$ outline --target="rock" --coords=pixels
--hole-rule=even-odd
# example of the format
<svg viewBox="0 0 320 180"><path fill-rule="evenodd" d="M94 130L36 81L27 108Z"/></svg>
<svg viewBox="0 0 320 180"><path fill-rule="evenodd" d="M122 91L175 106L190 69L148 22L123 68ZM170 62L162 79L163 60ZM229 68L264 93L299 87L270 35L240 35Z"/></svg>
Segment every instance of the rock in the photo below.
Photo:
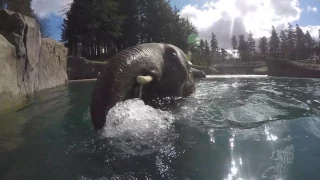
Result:
<svg viewBox="0 0 320 180"><path fill-rule="evenodd" d="M23 96L21 96L21 90L19 86L19 80L20 80L18 75L17 68L18 63L16 57L16 48L9 42L0 34L0 112L9 110L19 106L20 105L24 102Z"/></svg>
<svg viewBox="0 0 320 180"><path fill-rule="evenodd" d="M2 65L0 68L1 73L0 80L0 102L6 102L6 106L0 105L0 111L14 107L18 104L24 104L28 98L28 96L39 90L53 87L64 83L67 81L66 68L67 49L61 44L49 39L41 39L40 29L39 26L34 19L26 16L23 16L17 13L2 9L0 11L0 33L1 37L0 42L0 64Z"/></svg>
<svg viewBox="0 0 320 180"><path fill-rule="evenodd" d="M102 70L103 66L105 66L106 62L101 62L89 61L82 57L71 57L71 56L67 58L67 67L68 79L71 80L88 79L92 79L97 78L99 74Z"/></svg>
<svg viewBox="0 0 320 180"><path fill-rule="evenodd" d="M192 73L194 78L206 78L206 75L203 71L192 68L191 67Z"/></svg>
<svg viewBox="0 0 320 180"><path fill-rule="evenodd" d="M38 74L37 78L38 84L36 90L40 90L49 88L66 83L68 81L67 70L67 50L63 45L63 44L57 42L51 39L45 38L43 38L41 42L40 54L39 58L38 69Z"/></svg>
<svg viewBox="0 0 320 180"><path fill-rule="evenodd" d="M210 75L219 74L219 71L214 68L210 68L202 66L192 65L191 66L192 68L203 71L206 75Z"/></svg>
<svg viewBox="0 0 320 180"><path fill-rule="evenodd" d="M272 58L266 60L268 71L268 76L285 77L291 77L310 78L320 78L320 65L316 64L311 64L295 62L289 60L283 59L270 59Z"/></svg>

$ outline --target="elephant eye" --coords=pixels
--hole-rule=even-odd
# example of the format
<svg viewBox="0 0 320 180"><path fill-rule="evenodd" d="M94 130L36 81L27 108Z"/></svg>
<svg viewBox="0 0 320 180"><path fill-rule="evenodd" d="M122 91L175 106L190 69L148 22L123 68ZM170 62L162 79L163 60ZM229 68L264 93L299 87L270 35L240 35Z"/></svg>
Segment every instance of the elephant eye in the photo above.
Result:
<svg viewBox="0 0 320 180"><path fill-rule="evenodd" d="M175 53L172 54L172 59L175 59L177 56L177 54Z"/></svg>

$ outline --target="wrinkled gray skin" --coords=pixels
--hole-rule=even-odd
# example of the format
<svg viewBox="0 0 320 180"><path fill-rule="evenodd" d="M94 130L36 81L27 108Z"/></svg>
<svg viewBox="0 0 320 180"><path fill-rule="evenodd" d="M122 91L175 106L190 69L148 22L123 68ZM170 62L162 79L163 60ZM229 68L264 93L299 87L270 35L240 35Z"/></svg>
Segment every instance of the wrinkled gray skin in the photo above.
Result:
<svg viewBox="0 0 320 180"><path fill-rule="evenodd" d="M92 97L91 105L90 109L92 122L95 129L101 129L104 125L106 121L106 116L108 112L117 102L139 97L139 85L136 79L140 75L144 76L148 75L153 77L153 81L151 83L144 85L142 93L142 99L146 104L153 105L154 100L169 97L186 97L195 92L195 85L192 73L185 54L178 48L172 45L156 43L147 43L123 50L110 60L98 78L95 85Z"/></svg>

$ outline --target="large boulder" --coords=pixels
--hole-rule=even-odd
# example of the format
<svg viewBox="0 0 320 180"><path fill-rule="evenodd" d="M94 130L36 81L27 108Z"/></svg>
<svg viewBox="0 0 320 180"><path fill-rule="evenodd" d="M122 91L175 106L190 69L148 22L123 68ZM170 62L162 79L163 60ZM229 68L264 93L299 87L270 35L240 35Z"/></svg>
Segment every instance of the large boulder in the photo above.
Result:
<svg viewBox="0 0 320 180"><path fill-rule="evenodd" d="M17 107L24 102L23 96L21 96L21 88L19 85L19 75L16 66L17 68L16 52L16 48L5 38L0 34L0 104L1 104L0 108L0 112L8 110Z"/></svg>
<svg viewBox="0 0 320 180"><path fill-rule="evenodd" d="M75 57L69 56L67 59L67 67L68 79L71 80L89 79L93 79L97 78L99 74L103 69L107 62L88 61L88 60L82 57Z"/></svg>
<svg viewBox="0 0 320 180"><path fill-rule="evenodd" d="M214 68L212 68L201 66L195 65L191 65L192 68L195 69L202 71L207 75L212 75L219 74L219 71Z"/></svg>
<svg viewBox="0 0 320 180"><path fill-rule="evenodd" d="M202 71L197 69L191 68L192 73L194 78L206 78L206 74Z"/></svg>
<svg viewBox="0 0 320 180"><path fill-rule="evenodd" d="M36 88L36 90L40 90L49 88L66 83L68 81L67 70L67 49L60 43L48 38L43 38L41 44L39 60L38 65L38 74L37 78L38 84Z"/></svg>
<svg viewBox="0 0 320 180"><path fill-rule="evenodd" d="M318 64L311 64L295 62L289 60L283 59L275 59L271 58L266 61L268 70L268 76L285 77L290 77L309 78L320 78L320 65Z"/></svg>
<svg viewBox="0 0 320 180"><path fill-rule="evenodd" d="M67 50L60 44L52 40L45 39L41 40L40 28L35 19L13 12L2 9L0 11L0 32L1 38L0 53L1 51L0 60L1 67L0 68L1 74L0 79L0 102L6 102L7 106L0 106L0 111L12 107L16 107L17 104L23 104L28 99L28 95L32 94L36 91L62 84L67 81L66 68L66 64ZM6 93L9 97L4 97Z"/></svg>

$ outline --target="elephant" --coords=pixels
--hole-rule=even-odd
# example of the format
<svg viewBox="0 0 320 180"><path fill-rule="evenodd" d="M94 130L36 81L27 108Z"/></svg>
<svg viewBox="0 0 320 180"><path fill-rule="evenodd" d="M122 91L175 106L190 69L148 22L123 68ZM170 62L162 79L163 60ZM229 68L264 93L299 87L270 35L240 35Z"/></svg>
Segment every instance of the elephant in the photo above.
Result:
<svg viewBox="0 0 320 180"><path fill-rule="evenodd" d="M102 129L106 122L106 116L111 108L116 105L117 102L135 98L139 98L140 86L143 86L142 90L141 99L147 104L154 105L155 99L163 99L169 97L187 97L191 95L195 92L195 83L191 67L187 60L186 54L180 49L172 44L158 43L146 43L130 47L119 52L113 57L108 62L96 80L92 94L90 108L91 120L93 125L96 130Z"/></svg>

